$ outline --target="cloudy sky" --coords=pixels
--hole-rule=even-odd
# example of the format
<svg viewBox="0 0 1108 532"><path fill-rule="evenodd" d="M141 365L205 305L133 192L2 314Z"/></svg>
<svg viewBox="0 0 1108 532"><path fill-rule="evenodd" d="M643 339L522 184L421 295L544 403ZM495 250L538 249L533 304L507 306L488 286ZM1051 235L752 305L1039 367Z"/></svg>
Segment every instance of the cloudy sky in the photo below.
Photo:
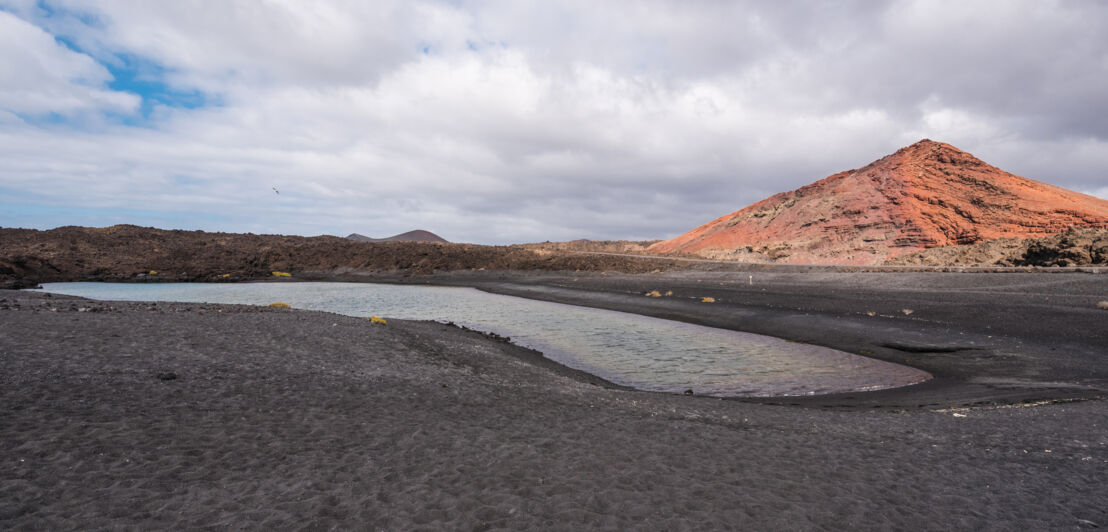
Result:
<svg viewBox="0 0 1108 532"><path fill-rule="evenodd" d="M118 223L236 232L386 236L416 228L429 229L454 242L501 243L577 239L641 239L670 237L760 199L869 162L924 137L948 142L1008 171L1108 199L1108 2L1043 0L854 2L450 1L60 1L0 0L0 227L104 226Z"/></svg>

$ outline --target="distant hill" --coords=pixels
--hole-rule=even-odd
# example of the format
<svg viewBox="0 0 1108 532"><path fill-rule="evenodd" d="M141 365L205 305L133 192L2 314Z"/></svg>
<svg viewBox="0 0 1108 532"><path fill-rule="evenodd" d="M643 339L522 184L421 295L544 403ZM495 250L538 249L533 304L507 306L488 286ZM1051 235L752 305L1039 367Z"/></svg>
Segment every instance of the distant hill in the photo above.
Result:
<svg viewBox="0 0 1108 532"><path fill-rule="evenodd" d="M1000 238L1026 239L1054 235L1071 228L1108 229L1108 201L1008 173L950 145L925 139L856 170L842 172L795 190L776 195L712 221L678 237L652 245L650 252L695 254L711 258L769 260L788 263L816 264L871 265L938 246L963 246Z"/></svg>
<svg viewBox="0 0 1108 532"><path fill-rule="evenodd" d="M448 241L433 233L425 230L415 230L384 238L374 238L355 233L348 235L346 239L362 242L421 242L448 243Z"/></svg>
<svg viewBox="0 0 1108 532"><path fill-rule="evenodd" d="M578 239L573 241L559 242L549 242L522 244L516 245L522 248L552 252L590 252L626 254L641 254L646 252L650 245L655 244L659 240L643 241L597 241L585 239Z"/></svg>
<svg viewBox="0 0 1108 532"><path fill-rule="evenodd" d="M405 241L366 243L334 236L315 237L222 233L160 229L130 225L118 225L104 228L62 227L45 231L0 227L0 289L43 282L84 281L193 281L220 282L275 278L272 272L291 273L294 278L322 278L354 272L401 272L419 274L453 270L538 270L651 272L656 269L680 267L668 259L647 260L625 257L540 252L519 246L489 246L448 243L434 244Z"/></svg>

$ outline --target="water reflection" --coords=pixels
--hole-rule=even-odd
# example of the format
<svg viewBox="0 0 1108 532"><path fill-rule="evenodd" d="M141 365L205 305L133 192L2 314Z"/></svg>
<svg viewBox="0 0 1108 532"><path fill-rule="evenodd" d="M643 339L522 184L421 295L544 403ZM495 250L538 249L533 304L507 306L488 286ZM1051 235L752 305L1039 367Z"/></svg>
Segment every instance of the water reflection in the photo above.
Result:
<svg viewBox="0 0 1108 532"><path fill-rule="evenodd" d="M485 293L471 288L385 285L358 283L140 284L83 283L51 283L43 286L46 291L99 299L253 304L264 305L279 300L301 309L319 310L360 317L374 315L407 319L450 321L472 328L512 337L513 342L541 351L549 358L620 384L647 390L679 393L690 388L699 395L736 396L802 395L880 389L917 383L930 377L923 371L817 346L787 342L776 338L707 327L631 314Z"/></svg>

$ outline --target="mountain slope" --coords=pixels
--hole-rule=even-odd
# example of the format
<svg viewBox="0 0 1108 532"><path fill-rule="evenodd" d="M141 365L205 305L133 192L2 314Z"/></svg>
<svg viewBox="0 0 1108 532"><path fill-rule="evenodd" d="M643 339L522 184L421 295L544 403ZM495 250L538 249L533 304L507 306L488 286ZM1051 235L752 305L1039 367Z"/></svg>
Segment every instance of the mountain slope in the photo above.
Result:
<svg viewBox="0 0 1108 532"><path fill-rule="evenodd" d="M695 254L715 258L739 258L754 255L781 262L824 264L878 264L897 256L939 246L971 244L991 239L1043 237L1061 232L1071 227L1108 229L1108 201L1049 185L1000 170L950 145L924 139L857 170L844 171L798 189L776 195L698 227L685 234L651 246L650 252Z"/></svg>
<svg viewBox="0 0 1108 532"><path fill-rule="evenodd" d="M389 237L381 238L373 238L355 233L350 234L346 238L350 240L365 242L427 242L448 243L448 241L437 235L431 232L423 230L414 230Z"/></svg>

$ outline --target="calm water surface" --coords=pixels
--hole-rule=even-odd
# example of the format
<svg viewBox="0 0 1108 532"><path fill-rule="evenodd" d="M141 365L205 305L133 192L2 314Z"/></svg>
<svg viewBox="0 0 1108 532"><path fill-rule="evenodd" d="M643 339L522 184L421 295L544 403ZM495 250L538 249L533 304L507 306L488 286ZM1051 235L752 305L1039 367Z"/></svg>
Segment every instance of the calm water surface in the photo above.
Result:
<svg viewBox="0 0 1108 532"><path fill-rule="evenodd" d="M822 347L788 342L777 338L725 330L624 313L486 293L470 288L390 285L359 283L276 283L218 284L178 283L155 284L81 283L45 283L44 291L105 300L198 302L266 305L279 300L296 308L325 311L357 317L378 316L407 319L447 321L511 337L513 342L540 351L553 360L621 384L645 390L681 393L690 388L700 395L731 396L803 395L879 389L918 383L930 377L926 372Z"/></svg>

